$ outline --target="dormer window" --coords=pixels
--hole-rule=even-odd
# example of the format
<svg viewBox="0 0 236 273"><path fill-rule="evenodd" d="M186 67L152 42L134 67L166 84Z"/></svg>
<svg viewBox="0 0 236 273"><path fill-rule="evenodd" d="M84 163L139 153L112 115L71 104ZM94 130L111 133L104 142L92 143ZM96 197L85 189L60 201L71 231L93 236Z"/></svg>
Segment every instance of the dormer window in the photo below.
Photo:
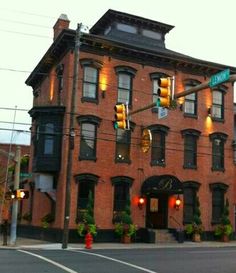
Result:
<svg viewBox="0 0 236 273"><path fill-rule="evenodd" d="M130 33L136 34L137 32L137 31L136 27L129 25L121 23L117 23L117 30L118 30Z"/></svg>
<svg viewBox="0 0 236 273"><path fill-rule="evenodd" d="M146 37L158 40L161 40L162 36L161 37L161 33L155 32L150 30L144 29L142 31L142 35Z"/></svg>

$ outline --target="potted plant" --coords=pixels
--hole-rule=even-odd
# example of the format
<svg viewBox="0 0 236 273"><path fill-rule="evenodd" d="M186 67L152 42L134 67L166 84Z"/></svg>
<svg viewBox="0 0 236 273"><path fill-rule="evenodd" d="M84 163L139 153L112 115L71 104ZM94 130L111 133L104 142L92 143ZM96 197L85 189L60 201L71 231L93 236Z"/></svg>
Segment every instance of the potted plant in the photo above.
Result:
<svg viewBox="0 0 236 273"><path fill-rule="evenodd" d="M200 242L201 240L201 235L204 229L202 223L201 217L200 204L199 199L200 198L196 197L195 204L195 206L193 218L193 222L187 225L186 226L186 230L185 228L186 233L192 235L192 240L195 242Z"/></svg>
<svg viewBox="0 0 236 273"><path fill-rule="evenodd" d="M29 212L28 212L24 213L24 215L22 217L22 219L28 222L31 222L32 220L32 214Z"/></svg>
<svg viewBox="0 0 236 273"><path fill-rule="evenodd" d="M88 198L88 203L86 209L82 214L81 216L81 220L77 225L77 231L79 235L83 237L84 236L88 233L89 233L93 236L96 236L97 232L97 227L96 229L95 221L93 215L93 206L94 202L93 200L92 193L90 190Z"/></svg>
<svg viewBox="0 0 236 273"><path fill-rule="evenodd" d="M222 238L220 239L224 242L228 242L231 234L232 234L233 230L229 217L229 202L227 198L226 201L224 205L223 211L221 219L220 224L216 226L215 233L216 236Z"/></svg>
<svg viewBox="0 0 236 273"><path fill-rule="evenodd" d="M130 243L131 241L131 237L136 234L137 228L137 226L133 224L131 216L130 205L130 200L127 200L127 203L125 209L121 214L120 220L119 222L115 224L115 230L114 230L117 235L121 237L121 241L124 243Z"/></svg>
<svg viewBox="0 0 236 273"><path fill-rule="evenodd" d="M55 217L54 214L50 213L47 214L41 218L41 223L43 228L45 228L45 229L49 227L49 224L55 221Z"/></svg>

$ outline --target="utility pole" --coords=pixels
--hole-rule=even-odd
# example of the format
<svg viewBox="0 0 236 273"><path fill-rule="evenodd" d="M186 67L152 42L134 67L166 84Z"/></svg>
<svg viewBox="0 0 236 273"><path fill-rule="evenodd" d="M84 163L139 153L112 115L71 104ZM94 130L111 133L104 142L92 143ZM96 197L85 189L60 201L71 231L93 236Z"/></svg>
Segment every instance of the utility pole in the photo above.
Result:
<svg viewBox="0 0 236 273"><path fill-rule="evenodd" d="M18 202L17 198L12 200L12 217L11 222L10 241L10 245L15 245L16 243L16 237L17 225L18 207ZM17 146L16 149L15 160L16 162L14 176L14 190L15 190L19 189L20 175L21 156L21 150L20 146Z"/></svg>
<svg viewBox="0 0 236 273"><path fill-rule="evenodd" d="M71 100L70 118L69 133L68 147L67 170L66 179L65 200L64 223L62 243L62 247L63 249L67 248L69 236L70 209L71 197L71 189L72 167L73 154L74 144L74 140L75 134L74 130L75 124L75 116L77 104L77 99L76 101L77 95L76 95L78 88L78 80L79 58L80 44L81 28L82 24L81 23L77 25L75 41L74 54L73 82Z"/></svg>

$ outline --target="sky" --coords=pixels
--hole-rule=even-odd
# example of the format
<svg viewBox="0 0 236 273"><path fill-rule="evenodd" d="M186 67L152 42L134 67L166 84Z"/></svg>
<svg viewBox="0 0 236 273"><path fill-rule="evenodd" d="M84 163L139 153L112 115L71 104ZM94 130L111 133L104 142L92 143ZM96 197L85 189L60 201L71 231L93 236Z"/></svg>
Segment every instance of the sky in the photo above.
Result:
<svg viewBox="0 0 236 273"><path fill-rule="evenodd" d="M166 48L200 59L236 67L235 40L235 32L236 18L235 14L236 4L235 0L216 1L212 0L148 0L144 1L124 0L89 0L85 1L73 0L62 1L50 0L33 1L29 0L8 0L0 2L0 33L1 37L0 64L0 143L30 144L30 136L29 132L31 120L28 112L32 107L33 99L32 88L26 85L25 81L53 42L53 26L61 14L66 14L70 22L70 28L75 30L78 23L91 28L109 8L175 26L166 36Z"/></svg>

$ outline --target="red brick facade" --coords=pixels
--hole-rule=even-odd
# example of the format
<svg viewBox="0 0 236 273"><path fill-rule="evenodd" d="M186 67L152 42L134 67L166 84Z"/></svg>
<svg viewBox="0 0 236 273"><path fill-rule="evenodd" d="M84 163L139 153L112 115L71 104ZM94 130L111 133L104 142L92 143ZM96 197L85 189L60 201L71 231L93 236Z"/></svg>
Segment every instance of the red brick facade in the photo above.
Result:
<svg viewBox="0 0 236 273"><path fill-rule="evenodd" d="M167 65L162 65L161 56L159 62L149 64L143 59L136 56L132 59L132 51L129 57L115 54L115 46L109 45L109 51L103 51L95 40L93 52L82 46L79 55L80 61L78 79L78 90L76 90L76 116L90 115L99 117L101 121L97 130L96 153L96 160L79 160L81 127L76 121L72 167L70 219L70 229L74 229L76 225L79 185L75 178L82 174L92 174L98 177L94 194L94 215L97 226L103 230L112 230L114 226L113 221L114 186L111 178L123 176L131 178L133 182L130 191L132 218L134 223L140 228L147 228L147 202L141 210L138 206L138 201L143 183L150 177L165 175L177 178L181 183L193 181L200 186L197 192L199 198L203 224L206 231L213 231L212 218L212 189L210 185L216 183L227 185L225 196L230 201L230 220L234 224L233 212L235 200L235 190L233 152L232 148L234 119L233 110L233 89L231 83L223 83L224 87L227 91L224 95L224 121L215 121L208 116L208 109L212 104L212 92L209 87L197 93L197 116L193 117L186 115L180 105L184 102L184 97L178 99L176 109L169 109L167 118L159 119L157 113L151 109L132 115L131 120L135 125L131 133L130 164L115 162L116 140L116 131L113 126L114 116L114 107L117 102L117 96L118 82L116 70L117 66L128 67L136 71L133 81L132 90L132 103L130 111L138 109L152 103L152 73L162 73L175 77L175 92L179 93L185 90L184 83L188 80L192 80L202 83L209 80L210 75L223 70L224 66L199 61L196 65L196 59L187 59L183 56L173 57L177 63L176 67L171 66L171 60ZM60 170L56 175L57 185L55 193L56 197L55 220L51 227L63 230L67 164L69 123L71 99L71 92L73 85L73 69L74 55L68 50L64 56L51 65L48 76L36 84L32 84L34 91L39 93L34 98L33 107L58 105L66 107L63 124L63 132L61 150L61 163ZM151 164L151 150L147 153L143 153L140 146L142 129L155 125L163 125L169 128L165 141L165 164L161 166ZM106 79L105 87L99 86L97 103L83 101L82 96L84 72L84 68L81 64L84 59L93 60L103 64L99 71L100 82ZM200 135L197 142L197 167L193 169L184 168L184 138L181 132L187 129L193 129L199 131ZM169 193L167 200L167 209L166 213L167 221L165 228L176 229L183 225L183 208L184 200L182 192L180 196L182 202L178 211L174 205L178 193ZM223 133L227 135L224 147L224 171L212 171L212 142L209 137L213 133ZM46 197L44 193L35 190L33 195L32 226L41 226L41 218L50 211L51 199ZM56 67L58 63L64 64L63 81L63 90L58 93L59 81L56 75ZM61 36L57 34L56 42ZM108 46L104 40L104 48ZM145 196L146 202L150 196ZM235 72L236 68L230 68ZM30 79L27 84L31 84Z"/></svg>

